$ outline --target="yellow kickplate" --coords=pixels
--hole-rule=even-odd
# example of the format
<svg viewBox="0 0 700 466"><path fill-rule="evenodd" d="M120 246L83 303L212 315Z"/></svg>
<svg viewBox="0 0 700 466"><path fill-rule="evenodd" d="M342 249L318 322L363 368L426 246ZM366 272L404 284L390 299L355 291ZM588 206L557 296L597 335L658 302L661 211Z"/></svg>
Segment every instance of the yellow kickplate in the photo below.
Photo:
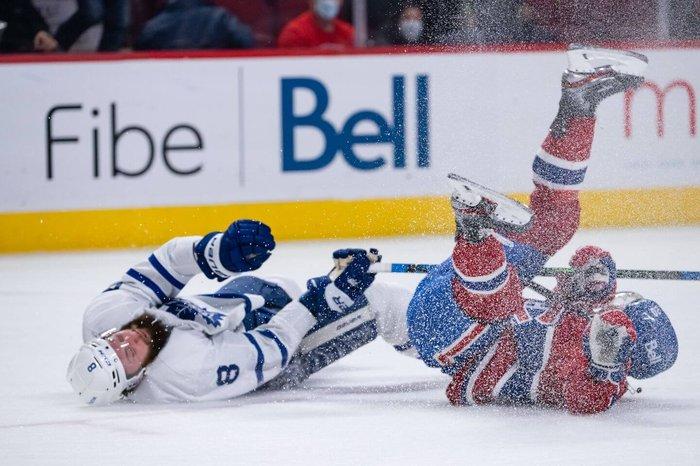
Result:
<svg viewBox="0 0 700 466"><path fill-rule="evenodd" d="M270 225L277 240L369 237L426 234L450 234L455 225L447 197L417 197L411 198L356 200L346 201L334 200L226 205L48 212L12 213L0 214L0 252L40 251L115 248L158 245L175 236L204 234L209 231L225 229L231 221L241 218L258 219ZM582 227L593 227L669 225L700 223L700 187L604 191L586 191L581 193ZM527 203L527 194L513 194L516 199Z"/></svg>

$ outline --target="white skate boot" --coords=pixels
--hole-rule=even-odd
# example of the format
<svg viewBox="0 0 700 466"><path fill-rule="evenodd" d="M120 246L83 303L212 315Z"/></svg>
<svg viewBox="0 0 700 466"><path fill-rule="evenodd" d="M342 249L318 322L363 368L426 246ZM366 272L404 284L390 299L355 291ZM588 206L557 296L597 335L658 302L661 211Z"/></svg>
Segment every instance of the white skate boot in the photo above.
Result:
<svg viewBox="0 0 700 466"><path fill-rule="evenodd" d="M458 175L452 173L448 175L448 179L453 188L451 202L455 215L457 235L462 237L471 242L478 242L488 235L492 229L500 233L520 233L526 231L530 226L534 213L526 206L501 194Z"/></svg>
<svg viewBox="0 0 700 466"><path fill-rule="evenodd" d="M594 117L598 104L606 98L629 89L637 87L642 84L648 60L644 55L634 52L592 47L575 44L571 44L567 52L568 66L562 76L562 95L559 105L559 112L551 128L557 134L563 134L566 130L569 119L573 117Z"/></svg>
<svg viewBox="0 0 700 466"><path fill-rule="evenodd" d="M639 53L628 51L591 47L578 44L571 44L568 49L567 53L568 63L567 72L585 75L589 75L602 72L608 70L627 75L643 77L648 63L647 57Z"/></svg>

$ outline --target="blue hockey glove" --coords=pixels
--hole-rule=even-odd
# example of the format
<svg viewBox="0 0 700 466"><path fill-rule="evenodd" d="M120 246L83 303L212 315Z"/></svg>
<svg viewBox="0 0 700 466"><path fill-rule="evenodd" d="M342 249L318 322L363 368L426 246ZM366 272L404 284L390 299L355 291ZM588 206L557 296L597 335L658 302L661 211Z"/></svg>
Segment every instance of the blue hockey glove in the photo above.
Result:
<svg viewBox="0 0 700 466"><path fill-rule="evenodd" d="M274 238L269 227L262 222L251 220L239 220L232 223L225 232L212 232L207 235L195 245L194 251L197 262L201 270L208 278L222 281L235 273L256 270L270 257L270 253L275 247Z"/></svg>
<svg viewBox="0 0 700 466"><path fill-rule="evenodd" d="M332 313L325 298L325 290L328 285L332 283L331 279L327 276L321 276L307 280L307 290L299 299L300 303L306 307L310 311L312 315L318 319L320 314L325 313Z"/></svg>
<svg viewBox="0 0 700 466"><path fill-rule="evenodd" d="M371 284L375 278L375 274L368 273L368 269L372 262L368 256L368 252L362 249L341 249L333 252L333 258L336 263L336 269L340 269L340 273L334 281L335 286L349 297L351 302L355 301ZM377 261L381 259L376 250L371 250L374 255L378 257ZM343 263L344 269L338 266L339 263Z"/></svg>
<svg viewBox="0 0 700 466"><path fill-rule="evenodd" d="M328 276L318 277L307 281L307 292L301 296L300 301L317 319L323 316L345 314L353 310L361 299L365 303L364 293L374 280L375 275L367 272L372 261L365 250L359 249L342 249L334 252L333 257L337 267L330 273L339 272L336 278L332 279ZM370 252L376 262L380 257L375 249Z"/></svg>

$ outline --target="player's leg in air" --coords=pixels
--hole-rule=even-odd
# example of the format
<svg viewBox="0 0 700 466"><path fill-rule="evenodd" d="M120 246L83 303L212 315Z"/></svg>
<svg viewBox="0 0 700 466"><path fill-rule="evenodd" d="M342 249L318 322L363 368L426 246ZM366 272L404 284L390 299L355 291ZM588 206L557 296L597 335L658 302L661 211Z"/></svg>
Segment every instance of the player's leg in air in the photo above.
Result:
<svg viewBox="0 0 700 466"><path fill-rule="evenodd" d="M407 321L410 340L427 366L437 367L451 375L459 373L467 385L471 385L470 377L479 372L482 365L494 356L497 341L508 328L510 317L522 311L522 285L516 269L507 259L503 245L494 231L523 231L531 224L532 212L524 206L504 196L462 178L451 175L455 189L452 196L452 204L456 221L455 245L451 257L428 274L418 286L408 308Z"/></svg>
<svg viewBox="0 0 700 466"><path fill-rule="evenodd" d="M604 99L638 86L642 83L647 60L643 55L632 52L601 49L572 45L567 52L568 66L562 76L562 93L557 114L533 162L533 180L535 188L530 197L530 207L534 212L533 226L524 234L512 234L508 237L516 243L512 246L508 245L506 250L510 261L518 265L521 278L528 281L551 256L567 244L578 228L580 215L579 190L584 180L593 142L596 120L596 109Z"/></svg>
<svg viewBox="0 0 700 466"><path fill-rule="evenodd" d="M568 52L569 65L562 77L562 94L557 115L533 163L533 178L535 189L531 196L530 205L534 212L533 228L522 234L508 235L516 243L508 248L509 258L520 265L521 278L528 281L538 268L538 253L542 254L544 260L555 253L569 241L578 227L580 211L578 190L584 180L594 135L596 108L603 99L641 84L647 60L640 54L574 46ZM559 303L554 303L555 312L563 311L555 330L549 331L553 339L550 346L552 361L542 375L539 387L530 387L532 398L539 392L541 401L564 405L572 412L596 412L609 408L625 391L624 371L620 370L620 361L612 365L618 369L613 378L595 370L595 356L588 351L584 355L583 342L591 342L591 335L598 335L592 340L600 342L602 334L615 332L620 335L619 341L608 341L605 353L625 361L625 347L633 347L636 337L634 326L621 309L612 309L590 321L592 307L608 305L613 296L613 291L602 297L589 291L579 296L579 302L571 309L572 290L560 285L558 295ZM581 266L587 261L596 262L592 249L583 248L571 261L572 267ZM569 280L569 284L586 282L582 274L577 280ZM517 336L529 338L528 332L520 332ZM558 373L552 374L552 367L560 368ZM601 258L606 255L597 250Z"/></svg>
<svg viewBox="0 0 700 466"><path fill-rule="evenodd" d="M613 300L616 288L615 265L608 253L594 247L585 247L576 252L569 265L576 271L571 275L561 277L553 299L547 302L527 302L524 315L514 314L512 328L505 331L495 346L476 368L466 365L456 373L447 391L448 398L455 404L498 402L532 402L562 407L573 413L595 413L607 410L627 391L626 377L647 378L668 369L675 360L678 348L672 325L658 305L637 295L625 294L626 299ZM610 51L573 49L569 51L570 65L562 80L562 97L558 114L533 164L535 188L530 200L534 215L533 227L526 232L507 235L515 243L505 245L508 261L517 266L521 279L529 280L548 258L567 243L577 229L579 216L578 188L583 181L592 143L596 106L603 98L639 85L646 60L639 55ZM607 60L610 65L589 73L578 73L586 64L577 62L585 52L590 58ZM453 257L465 257L465 265L470 257L457 247Z"/></svg>
<svg viewBox="0 0 700 466"><path fill-rule="evenodd" d="M468 359L475 350L490 348L505 322L522 309L522 283L530 280L551 255L567 243L578 227L579 213L578 189L584 178L593 138L596 106L605 98L640 84L646 59L639 54L573 47L568 51L569 65L562 78L562 94L557 115L533 165L535 189L531 197L531 207L534 214L530 230L521 222L508 225L508 220L519 219L506 210L514 205L506 198L466 180L462 190L457 183L453 204L457 225L456 242L451 259L442 264L420 284L408 312L411 339L420 346L426 342L420 356L431 366L439 359L444 360L439 364L451 374L455 355ZM456 308L444 307L438 319L433 311L437 302L455 304ZM495 229L511 238L510 242L488 232Z"/></svg>

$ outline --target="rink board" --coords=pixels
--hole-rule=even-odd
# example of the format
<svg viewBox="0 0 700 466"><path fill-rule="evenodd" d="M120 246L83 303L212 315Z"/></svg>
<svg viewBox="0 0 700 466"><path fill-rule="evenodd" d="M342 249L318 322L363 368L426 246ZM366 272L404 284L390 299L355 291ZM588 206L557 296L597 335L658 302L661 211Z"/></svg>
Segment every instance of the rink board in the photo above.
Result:
<svg viewBox="0 0 700 466"><path fill-rule="evenodd" d="M445 175L454 171L521 198L531 189L531 161L556 111L564 53L550 49L530 51L457 51L306 56L204 55L189 59L168 55L130 59L0 63L4 111L0 113L0 252L151 245L173 236L224 228L232 218L255 217L270 223L279 239L346 237L449 232L452 226ZM700 47L684 47L639 49L650 57L648 86L626 97L618 96L602 104L583 197L583 225L590 226L700 223L700 166L695 93L700 83Z"/></svg>

